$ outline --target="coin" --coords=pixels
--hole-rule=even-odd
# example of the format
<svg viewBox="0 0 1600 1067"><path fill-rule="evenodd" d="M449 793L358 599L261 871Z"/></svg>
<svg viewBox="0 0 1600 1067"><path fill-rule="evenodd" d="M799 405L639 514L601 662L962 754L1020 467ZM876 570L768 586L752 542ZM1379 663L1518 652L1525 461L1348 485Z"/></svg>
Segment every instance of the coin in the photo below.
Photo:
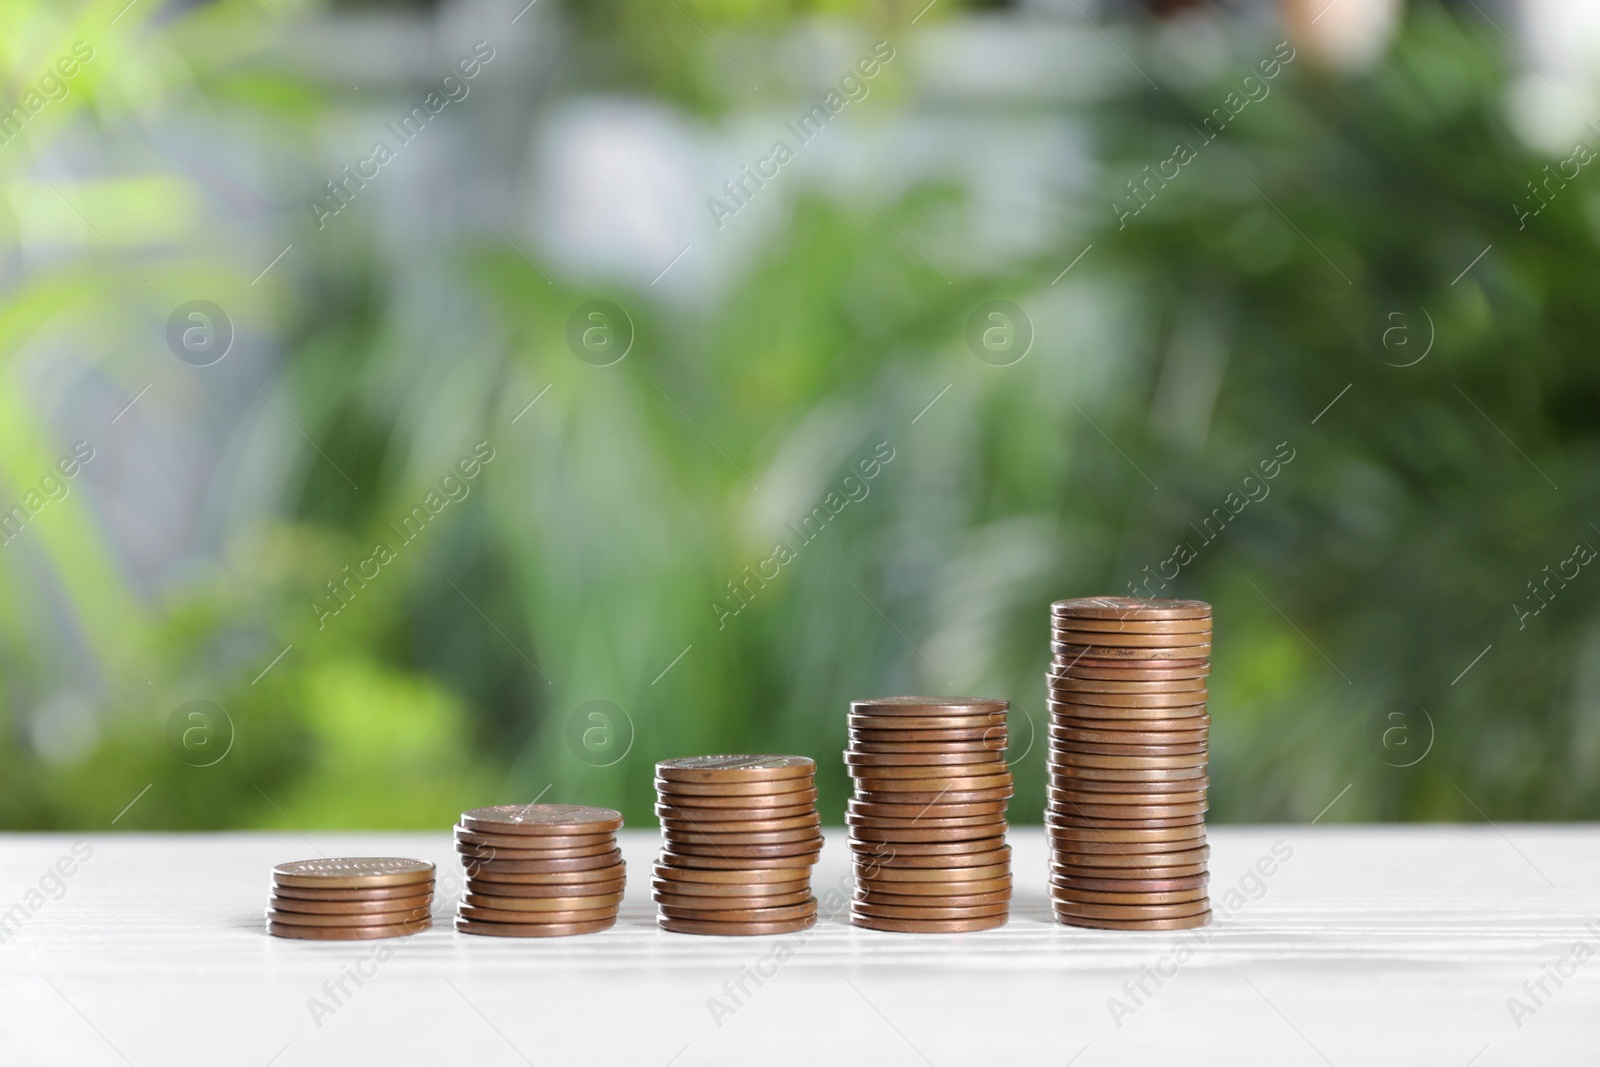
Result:
<svg viewBox="0 0 1600 1067"><path fill-rule="evenodd" d="M558 804L530 804L526 805L502 805L469 810L461 816L461 826L471 831L500 834L544 834L567 835L611 832L621 828L623 824L621 813L605 808Z"/></svg>
<svg viewBox="0 0 1600 1067"><path fill-rule="evenodd" d="M1009 902L987 905L963 907L905 907L856 901L851 904L852 913L876 918L930 920L954 920L1003 916L1009 913Z"/></svg>
<svg viewBox="0 0 1600 1067"><path fill-rule="evenodd" d="M1063 627L1097 633L1138 633L1149 634L1210 632L1213 626L1209 616L1199 618L1154 620L1146 619L1125 619L1062 615L1052 617L1052 629Z"/></svg>
<svg viewBox="0 0 1600 1067"><path fill-rule="evenodd" d="M809 778L815 773L815 761L803 756L743 755L705 755L666 760L656 763L656 777L661 780L694 783L746 782L759 781L767 782Z"/></svg>
<svg viewBox="0 0 1600 1067"><path fill-rule="evenodd" d="M678 805L656 805L656 816L663 822L692 822L697 825L747 824L764 824L768 822L785 822L791 819L814 819L816 815L816 805L795 805L788 808L688 808Z"/></svg>
<svg viewBox="0 0 1600 1067"><path fill-rule="evenodd" d="M711 845L715 846L732 845L738 846L751 845L787 844L817 841L820 837L818 820L814 820L809 824L793 829L758 832L723 832L715 833L664 827L664 836L675 847L681 844Z"/></svg>
<svg viewBox="0 0 1600 1067"><path fill-rule="evenodd" d="M1106 755L1068 751L1062 752L1051 751L1049 759L1052 766L1059 768L1074 768L1081 767L1105 769L1152 770L1190 768L1204 768L1206 761L1203 755L1188 754L1175 756L1140 756Z"/></svg>
<svg viewBox="0 0 1600 1067"><path fill-rule="evenodd" d="M1004 737L997 742L987 739L968 741L931 742L921 741L854 741L850 746L849 752L865 754L965 753L970 754L992 753L1005 750Z"/></svg>
<svg viewBox="0 0 1600 1067"><path fill-rule="evenodd" d="M1003 815L1008 807L1004 801L964 804L942 804L920 805L885 803L855 799L847 800L847 812L868 817L885 818L904 818L919 819L925 815L934 818L965 818L975 816Z"/></svg>
<svg viewBox="0 0 1600 1067"><path fill-rule="evenodd" d="M1096 856L1108 856L1127 861L1151 855L1167 855L1190 850L1203 844L1205 840L1202 826L1201 833L1189 838L1173 841L1141 842L1116 842L1096 841L1085 838L1061 838L1047 831L1047 839L1058 858L1084 862L1085 857Z"/></svg>
<svg viewBox="0 0 1600 1067"><path fill-rule="evenodd" d="M732 859L757 858L778 858L808 855L821 851L823 840L820 835L813 832L814 836L794 841L775 844L740 845L711 843L707 844L671 839L666 847L673 853L683 856L706 857L718 857Z"/></svg>
<svg viewBox="0 0 1600 1067"><path fill-rule="evenodd" d="M1204 888L1210 882L1207 873L1176 878L1156 879L1067 878L1061 877L1052 878L1052 885L1065 889L1093 892L1144 893L1172 892Z"/></svg>
<svg viewBox="0 0 1600 1067"><path fill-rule="evenodd" d="M732 821L704 821L696 819L660 819L663 830L672 833L675 840L683 835L697 833L716 837L730 835L748 840L750 835L793 833L807 831L815 831L820 825L820 818L814 809L807 815L784 819Z"/></svg>
<svg viewBox="0 0 1600 1067"><path fill-rule="evenodd" d="M1173 707L1186 707L1206 703L1207 692L1202 690L1162 693L1102 693L1060 689L1052 687L1047 694L1052 701L1064 705L1141 707L1146 708Z"/></svg>
<svg viewBox="0 0 1600 1067"><path fill-rule="evenodd" d="M694 920L659 917L657 922L660 929L679 933L730 936L754 936L791 933L806 929L815 924L815 914L809 917L785 921L761 922L706 922Z"/></svg>
<svg viewBox="0 0 1600 1067"><path fill-rule="evenodd" d="M1204 601L1176 599L1113 597L1062 599L1051 604L1052 618L1061 617L1142 621L1193 619L1208 619L1212 617L1212 606Z"/></svg>
<svg viewBox="0 0 1600 1067"><path fill-rule="evenodd" d="M1079 741L1052 741L1048 744L1051 751L1070 752L1084 754L1111 755L1164 756L1183 755L1205 757L1208 753L1208 745L1205 741L1180 744L1155 743L1145 744L1130 744L1098 743Z"/></svg>
<svg viewBox="0 0 1600 1067"><path fill-rule="evenodd" d="M1156 829L1200 825L1204 823L1204 805L1200 805L1202 811L1191 814L1168 816L1154 813L1164 809L1140 807L1109 808L1096 806L1095 810L1087 810L1080 805L1054 812L1047 809L1047 824L1053 827L1098 827L1108 829Z"/></svg>
<svg viewBox="0 0 1600 1067"><path fill-rule="evenodd" d="M787 804L794 804L793 795L814 790L813 779L809 776L768 781L734 781L707 783L674 781L657 778L654 783L662 802L682 804L685 797L733 797L782 796Z"/></svg>
<svg viewBox="0 0 1600 1067"><path fill-rule="evenodd" d="M1150 795L1149 803L1167 802L1169 794L1204 792L1209 786L1208 776L1196 778L1155 781L1124 781L1075 778L1059 784L1049 782L1049 788L1074 793L1144 794Z"/></svg>
<svg viewBox="0 0 1600 1067"><path fill-rule="evenodd" d="M719 911L743 911L773 907L791 907L811 902L814 910L815 900L808 885L792 893L736 897L675 894L659 891L652 893L652 900L668 915L667 908L675 909L674 917L687 918L714 918ZM703 914L688 914L692 911Z"/></svg>
<svg viewBox="0 0 1600 1067"><path fill-rule="evenodd" d="M1008 912L986 918L948 920L894 919L862 914L852 910L852 924L861 927L890 932L919 933L957 933L976 932L996 928L1008 922Z"/></svg>
<svg viewBox="0 0 1600 1067"><path fill-rule="evenodd" d="M346 901L308 900L273 895L271 906L273 910L313 914L350 915L369 915L429 908L432 898L430 893L389 899Z"/></svg>
<svg viewBox="0 0 1600 1067"><path fill-rule="evenodd" d="M1212 647L1210 643L1160 647L1115 646L1104 644L1090 645L1051 640L1050 649L1057 662L1071 664L1081 660L1091 660L1096 662L1189 660L1209 657Z"/></svg>
<svg viewBox="0 0 1600 1067"><path fill-rule="evenodd" d="M900 895L923 897L933 897L982 894L1010 890L1012 886L1012 879L1010 875L988 879L963 881L954 879L945 881L885 882L876 878L858 879L858 887L872 888Z"/></svg>
<svg viewBox="0 0 1600 1067"><path fill-rule="evenodd" d="M1182 683L1201 683L1212 672L1209 660L1193 661L1179 664L1168 661L1113 662L1109 665L1103 662L1089 662L1080 656L1069 663L1052 663L1046 674L1047 684L1068 680L1139 683L1177 682Z"/></svg>
<svg viewBox="0 0 1600 1067"><path fill-rule="evenodd" d="M1126 921L1149 919L1167 919L1186 918L1209 911L1209 902L1203 899L1179 904L1153 905L1110 905L1070 902L1057 899L1052 901L1052 910L1058 915Z"/></svg>
<svg viewBox="0 0 1600 1067"><path fill-rule="evenodd" d="M892 803L910 806L921 806L936 803L964 804L1003 801L1011 797L1014 791L1011 785L999 788L976 790L936 790L932 791L879 793L858 789L858 796L865 794L874 803Z"/></svg>
<svg viewBox="0 0 1600 1067"><path fill-rule="evenodd" d="M1121 782L1186 781L1207 776L1204 764L1187 767L1147 769L1105 768L1078 766L1065 766L1047 761L1047 769L1050 775L1049 784L1067 786L1086 780Z"/></svg>
<svg viewBox="0 0 1600 1067"><path fill-rule="evenodd" d="M1098 650L1133 648L1175 650L1173 654L1194 656L1187 651L1197 646L1210 647L1212 631L1206 630L1188 632L1150 633L1079 630L1056 624L1050 631L1054 643L1076 648L1086 647Z"/></svg>
<svg viewBox="0 0 1600 1067"><path fill-rule="evenodd" d="M271 925L330 927L374 926L383 925L404 925L425 919L430 916L430 908L423 906L400 911L360 914L333 914L286 911L268 908L265 913Z"/></svg>
<svg viewBox="0 0 1600 1067"><path fill-rule="evenodd" d="M571 859L535 860L464 859L464 865L473 877L482 871L524 874L574 872L613 867L621 861L621 851L615 848L608 852L598 855Z"/></svg>
<svg viewBox="0 0 1600 1067"><path fill-rule="evenodd" d="M362 889L385 886L406 885L433 881L435 869L432 863L411 859L384 857L363 857L359 858L323 858L282 863L273 868L273 880L276 885L293 887Z"/></svg>
<svg viewBox="0 0 1600 1067"><path fill-rule="evenodd" d="M273 885L272 890L274 898L312 901L363 902L399 899L420 895L431 895L433 886L425 883L408 883L399 885L356 889L338 888L312 888L282 885Z"/></svg>
<svg viewBox="0 0 1600 1067"><path fill-rule="evenodd" d="M1159 906L1187 904L1207 900L1207 890L1204 886L1193 889L1164 892L1097 892L1079 889L1065 890L1059 899L1074 904L1106 905L1111 906Z"/></svg>
<svg viewBox="0 0 1600 1067"><path fill-rule="evenodd" d="M1002 813L998 813L965 817L934 818L900 817L877 817L857 815L852 811L847 813L845 821L850 826L859 826L886 829L902 828L949 829L973 826L987 826L1004 817Z"/></svg>
<svg viewBox="0 0 1600 1067"><path fill-rule="evenodd" d="M904 767L965 766L988 764L996 762L997 750L982 747L979 751L967 752L946 752L917 754L899 753L887 754L853 751L844 753L844 761L847 767L866 767L881 768Z"/></svg>
<svg viewBox="0 0 1600 1067"><path fill-rule="evenodd" d="M852 713L904 714L916 715L926 711L946 714L956 711L967 713L1004 713L1009 707L1009 701L989 698L967 698L895 696L889 697L852 700L850 708Z"/></svg>
<svg viewBox="0 0 1600 1067"><path fill-rule="evenodd" d="M752 882L731 884L676 881L663 878L652 879L652 892L670 896L703 898L714 897L731 897L745 899L757 899L771 897L785 897L800 893L810 893L810 881L808 876L800 879L774 883Z"/></svg>
<svg viewBox="0 0 1600 1067"><path fill-rule="evenodd" d="M867 766L853 765L848 769L853 778L863 781L875 781L885 779L941 779L984 776L1009 772L1004 760L995 760L991 757L988 761L977 764L947 765L917 765Z"/></svg>
<svg viewBox="0 0 1600 1067"><path fill-rule="evenodd" d="M809 867L817 863L820 847L799 855L766 857L729 857L710 855L686 854L664 848L658 856L663 865L694 869L717 870L729 870L788 869Z"/></svg>
<svg viewBox="0 0 1600 1067"><path fill-rule="evenodd" d="M964 827L924 828L917 826L909 828L889 828L852 825L852 837L861 842L912 843L963 841L1003 837L1007 824L1003 821Z"/></svg>
<svg viewBox="0 0 1600 1067"><path fill-rule="evenodd" d="M668 919L726 923L770 923L814 919L817 911L817 902L813 896L805 902L795 905L738 909L709 909L693 906L685 908L658 902L657 906L659 915Z"/></svg>
<svg viewBox="0 0 1600 1067"><path fill-rule="evenodd" d="M904 869L932 869L955 870L1010 862L1011 854L1009 847L1004 846L986 851L936 856L914 856L891 854L884 856L856 855L857 872L869 875L878 870L887 868Z"/></svg>
<svg viewBox="0 0 1600 1067"><path fill-rule="evenodd" d="M1211 920L1211 913L1207 911L1200 915L1178 919L1160 919L1127 921L1096 919L1058 915L1059 920L1068 925L1113 930L1174 930L1194 928L1208 925Z"/></svg>
<svg viewBox="0 0 1600 1067"><path fill-rule="evenodd" d="M383 925L328 927L297 925L269 922L267 929L272 936L295 939L324 940L358 940L381 939L415 934L431 927L431 918L412 923L391 923Z"/></svg>
<svg viewBox="0 0 1600 1067"><path fill-rule="evenodd" d="M616 849L615 841L600 845L569 849L512 849L495 846L476 845L459 841L456 846L457 855L475 860L505 860L536 861L566 859L579 859L608 854Z"/></svg>
<svg viewBox="0 0 1600 1067"><path fill-rule="evenodd" d="M1106 829L1098 826L1086 827L1066 827L1051 823L1048 827L1048 836L1055 842L1083 841L1095 844L1152 844L1162 842L1187 842L1204 836L1204 823L1198 823L1192 825L1168 828Z"/></svg>
<svg viewBox="0 0 1600 1067"><path fill-rule="evenodd" d="M990 851L997 847L997 839L983 838L968 840L922 843L890 843L862 841L852 835L847 842L853 852L881 853L888 849L892 855L907 856L928 856L951 855Z"/></svg>
<svg viewBox="0 0 1600 1067"><path fill-rule="evenodd" d="M815 804L818 796L815 786L807 789L768 795L668 795L661 799L656 808L670 807L690 811L734 811L741 817L765 817L768 811L776 812L799 808L801 812Z"/></svg>
<svg viewBox="0 0 1600 1067"><path fill-rule="evenodd" d="M591 922L573 923L538 923L522 924L502 922L480 922L458 916L455 920L455 929L461 933L503 937L545 937L566 936L598 932L614 926L616 921L615 916Z"/></svg>
<svg viewBox="0 0 1600 1067"><path fill-rule="evenodd" d="M484 881L531 885L548 884L574 884L591 881L608 881L624 877L625 865L621 862L615 862L609 866L578 870L515 872L480 864L468 870L471 878Z"/></svg>
<svg viewBox="0 0 1600 1067"><path fill-rule="evenodd" d="M847 719L847 726L853 729L897 732L902 731L954 730L986 729L1006 726L1006 715L940 716L892 716L852 714Z"/></svg>
<svg viewBox="0 0 1600 1067"><path fill-rule="evenodd" d="M1143 868L1148 867L1181 867L1193 864L1203 864L1209 857L1208 845L1181 851L1142 853L1098 853L1090 851L1075 851L1069 854L1059 853L1052 858L1052 864L1060 863L1077 867Z"/></svg>
<svg viewBox="0 0 1600 1067"><path fill-rule="evenodd" d="M498 898L511 897L530 900L543 899L554 899L582 895L604 896L624 892L625 879L618 877L606 881L574 883L570 882L539 884L488 882L474 879L468 882L468 895L492 896Z"/></svg>
<svg viewBox="0 0 1600 1067"><path fill-rule="evenodd" d="M1052 885L1069 883L1076 880L1114 877L1126 880L1145 879L1164 880L1207 875L1207 867L1203 860L1170 867L1157 867L1119 870L1114 867L1076 866L1052 859L1049 870Z"/></svg>
<svg viewBox="0 0 1600 1067"><path fill-rule="evenodd" d="M847 735L852 742L865 741L907 743L978 742L1004 747L1005 731L1003 727L989 726L946 729L898 729L850 728Z"/></svg>
<svg viewBox="0 0 1600 1067"><path fill-rule="evenodd" d="M676 882L695 882L709 884L737 885L747 883L781 883L809 879L809 867L804 865L794 865L770 868L736 868L732 869L686 868L657 863L654 867L654 875L661 880Z"/></svg>
<svg viewBox="0 0 1600 1067"><path fill-rule="evenodd" d="M1071 740L1076 733L1087 730L1103 733L1146 734L1172 735L1172 741L1205 740L1210 723L1209 714L1199 714L1180 718L1133 720L1100 719L1063 715L1053 716L1046 731L1052 740Z"/></svg>
<svg viewBox="0 0 1600 1067"><path fill-rule="evenodd" d="M522 913L544 913L591 910L620 904L625 896L621 891L602 894L531 898L511 896L501 896L470 892L464 898L464 904L475 907Z"/></svg>
<svg viewBox="0 0 1600 1067"><path fill-rule="evenodd" d="M1010 863L1000 863L987 866L964 868L956 870L889 868L882 868L872 877L875 882L915 881L920 882L955 881L981 881L1010 876Z"/></svg>
<svg viewBox="0 0 1600 1067"><path fill-rule="evenodd" d="M1010 902L1014 898L1011 890L974 894L946 895L935 898L891 893L869 888L861 888L856 891L853 900L862 903L892 907L981 907Z"/></svg>
<svg viewBox="0 0 1600 1067"><path fill-rule="evenodd" d="M909 792L978 792L993 789L1010 789L1013 784L1012 774L1008 772L968 777L953 776L930 778L858 778L857 791L894 793Z"/></svg>
<svg viewBox="0 0 1600 1067"><path fill-rule="evenodd" d="M1152 707L1142 706L1113 706L1063 702L1055 699L1047 699L1046 708L1052 715L1067 719L1085 720L1090 722L1129 721L1140 723L1147 720L1167 720L1199 717L1207 714L1204 702L1178 706ZM1140 724L1136 729L1146 729Z"/></svg>
<svg viewBox="0 0 1600 1067"><path fill-rule="evenodd" d="M459 825L454 828L454 837L457 842L482 846L529 850L561 850L615 844L615 832L577 835L544 835L479 833Z"/></svg>
<svg viewBox="0 0 1600 1067"><path fill-rule="evenodd" d="M480 922L578 924L614 919L617 913L615 906L546 913L482 907L466 903L459 905L457 913L459 918Z"/></svg>

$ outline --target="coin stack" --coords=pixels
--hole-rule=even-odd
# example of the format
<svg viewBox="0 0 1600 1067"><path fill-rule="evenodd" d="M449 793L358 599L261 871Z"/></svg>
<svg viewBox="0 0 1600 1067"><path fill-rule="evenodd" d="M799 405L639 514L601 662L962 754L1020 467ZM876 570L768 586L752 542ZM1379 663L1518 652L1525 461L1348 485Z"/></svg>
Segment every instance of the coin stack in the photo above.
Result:
<svg viewBox="0 0 1600 1067"><path fill-rule="evenodd" d="M279 937L320 940L361 940L387 938L415 933L430 927L435 868L431 863L412 859L378 857L301 860L275 866L270 906L266 913L269 933Z"/></svg>
<svg viewBox="0 0 1600 1067"><path fill-rule="evenodd" d="M1005 842L1007 799L1013 794L1012 778L1005 760L1007 701L974 698L890 697L853 701L849 721L850 746L844 758L857 787L846 814L857 882L851 921L861 927L898 932L949 933L990 929L1007 923L1011 894L1010 849Z"/></svg>
<svg viewBox="0 0 1600 1067"><path fill-rule="evenodd" d="M466 891L457 911L456 929L464 933L504 937L548 937L590 933L614 926L625 886L625 865L615 838L624 821L618 812L605 808L555 804L487 806L465 812L455 830L456 847L466 871Z"/></svg>
<svg viewBox="0 0 1600 1067"><path fill-rule="evenodd" d="M1051 849L1051 892L1055 917L1063 924L1112 929L1170 930L1202 926L1210 921L1205 827L1208 733L1205 680L1210 670L1212 608L1204 602L1184 600L1093 598L1059 601L1052 605L1052 666L1048 675L1050 724L1050 783L1045 817Z"/></svg>
<svg viewBox="0 0 1600 1067"><path fill-rule="evenodd" d="M810 874L822 848L813 760L801 756L715 755L668 760L656 764L656 782L663 843L652 884L660 928L679 933L741 935L786 933L806 929L816 922L817 901L811 893Z"/></svg>

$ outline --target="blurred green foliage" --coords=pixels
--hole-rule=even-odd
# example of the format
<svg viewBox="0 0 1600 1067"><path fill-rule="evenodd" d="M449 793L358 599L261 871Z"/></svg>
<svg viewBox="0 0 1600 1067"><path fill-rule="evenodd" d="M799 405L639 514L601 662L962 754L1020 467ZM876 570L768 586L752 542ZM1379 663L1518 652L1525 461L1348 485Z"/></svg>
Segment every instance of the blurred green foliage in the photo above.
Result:
<svg viewBox="0 0 1600 1067"><path fill-rule="evenodd" d="M180 568L140 584L83 484L0 550L0 825L101 828L150 783L118 828L445 827L463 807L535 798L610 804L649 824L653 760L710 751L789 751L817 757L825 820L842 814L844 711L851 697L904 691L975 692L1013 700L1018 823L1042 807L1047 604L1057 597L1126 592L1286 441L1296 458L1165 590L1216 604L1211 795L1218 820L1307 820L1354 782L1328 820L1594 817L1600 764L1600 577L1585 572L1521 627L1512 603L1596 530L1600 193L1577 182L1522 231L1510 204L1544 165L1504 128L1504 46L1491 32L1421 4L1385 60L1365 75L1330 76L1302 57L1124 226L1113 209L1145 166L1167 159L1277 41L1239 28L1230 67L1208 83L1155 90L1135 78L1091 103L1051 106L1087 132L1097 160L1089 188L1060 195L1091 227L980 268L937 252L970 191L934 176L887 203L810 188L711 303L677 304L648 286L565 277L527 242L455 237L419 257L356 211L318 238L300 204L319 163L308 146L350 95L259 43L293 36L263 8L228 2L164 16L107 2L70 14L43 2L0 9L7 100L80 37L96 56L0 156L8 295L0 315L0 486L16 499L70 447L40 396L39 367L66 361L122 388L107 417L151 379L189 403L206 387L161 348L171 308L202 293L277 352L204 488L212 537ZM694 22L745 59L802 19L854 18L868 39L910 10L679 0L684 11L629 4L570 5L570 92L647 93L713 122L738 110L725 60ZM142 137L184 110L217 114L280 184L267 247L296 246L259 284L200 206L219 186ZM724 626L712 604L772 549L781 500L807 510L882 441L895 457L852 504ZM497 454L454 503L328 619L311 607L481 440ZM963 339L973 307L995 297L1021 304L1039 332L1029 357L1005 369L978 362ZM597 296L627 308L637 337L624 362L597 369L567 351L568 315ZM185 765L166 740L172 709L198 698L227 709L233 747L212 767ZM1437 734L1420 763L1373 743L1373 722L1422 707ZM595 699L617 706L621 758L572 743L574 713ZM37 738L59 719L89 739L47 760ZM87 473L110 480L126 461L112 425ZM890 90L908 71L888 68L876 107L912 107Z"/></svg>

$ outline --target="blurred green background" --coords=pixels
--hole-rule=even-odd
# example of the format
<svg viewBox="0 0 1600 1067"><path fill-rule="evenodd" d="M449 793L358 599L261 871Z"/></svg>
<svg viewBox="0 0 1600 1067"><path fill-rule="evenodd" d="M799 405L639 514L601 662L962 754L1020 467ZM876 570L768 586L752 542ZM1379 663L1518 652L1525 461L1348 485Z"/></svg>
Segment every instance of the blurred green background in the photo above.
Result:
<svg viewBox="0 0 1600 1067"><path fill-rule="evenodd" d="M1051 599L1139 590L1215 604L1211 817L1224 820L1346 820L1591 818L1600 810L1600 569L1583 565L1600 544L1600 180L1595 20L1579 7L1299 2L1237 6L683 1L665 3L52 2L20 0L0 6L0 278L0 823L9 828L437 827L472 805L539 799L619 806L635 826L651 824L653 761L709 751L787 751L817 758L825 822L842 820L847 701L891 692L974 693L1012 700L1017 822L1037 821L1043 802L1043 690Z"/></svg>

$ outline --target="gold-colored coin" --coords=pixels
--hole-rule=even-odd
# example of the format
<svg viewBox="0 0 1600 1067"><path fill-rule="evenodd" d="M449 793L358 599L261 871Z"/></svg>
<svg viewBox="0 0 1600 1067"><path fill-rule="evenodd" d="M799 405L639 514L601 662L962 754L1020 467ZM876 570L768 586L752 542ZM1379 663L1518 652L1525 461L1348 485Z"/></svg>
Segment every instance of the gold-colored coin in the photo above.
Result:
<svg viewBox="0 0 1600 1067"><path fill-rule="evenodd" d="M709 922L740 923L770 923L814 919L817 911L817 903L814 897L803 903L778 907L762 907L742 909L711 909L695 906L685 908L674 905L658 903L657 908L659 916L670 919Z"/></svg>
<svg viewBox="0 0 1600 1067"><path fill-rule="evenodd" d="M534 897L504 896L475 893L468 893L463 899L464 904L475 907L501 911L536 913L546 913L594 910L619 905L625 896L620 890L612 893L588 895L570 895L559 897Z"/></svg>
<svg viewBox="0 0 1600 1067"><path fill-rule="evenodd" d="M945 920L923 919L894 919L862 914L853 910L851 920L853 925L883 931L909 933L962 933L975 932L997 928L1008 922L1008 912L986 918Z"/></svg>
<svg viewBox="0 0 1600 1067"><path fill-rule="evenodd" d="M815 773L815 763L810 757L781 755L707 755L665 760L656 764L656 777L663 780L692 783L746 782L808 779Z"/></svg>
<svg viewBox="0 0 1600 1067"><path fill-rule="evenodd" d="M761 922L722 922L658 917L657 924L661 929L677 933L726 936L758 936L799 932L815 925L816 919L814 914L808 917L785 921Z"/></svg>
<svg viewBox="0 0 1600 1067"><path fill-rule="evenodd" d="M546 937L567 936L599 932L615 925L616 916L592 922L574 923L535 923L523 924L500 922L481 922L458 916L455 920L455 929L461 933L502 937Z"/></svg>
<svg viewBox="0 0 1600 1067"><path fill-rule="evenodd" d="M383 939L414 934L430 928L432 923L431 918L408 924L400 923L366 926L329 927L296 925L271 922L267 928L270 935L277 937L295 939L322 940L360 940Z"/></svg>
<svg viewBox="0 0 1600 1067"><path fill-rule="evenodd" d="M363 889L432 882L436 870L432 863L411 859L388 857L357 857L353 858L322 858L289 862L273 867L273 883L283 887Z"/></svg>
<svg viewBox="0 0 1600 1067"><path fill-rule="evenodd" d="M468 879L467 890L469 895L481 895L497 897L513 897L521 899L556 899L566 897L584 895L602 896L623 893L627 881L620 876L603 881L565 882L538 884L491 882L474 879Z"/></svg>
<svg viewBox="0 0 1600 1067"><path fill-rule="evenodd" d="M540 912L483 907L464 903L458 906L458 918L476 922L578 924L610 920L616 918L617 910L615 905L588 909L559 912Z"/></svg>
<svg viewBox="0 0 1600 1067"><path fill-rule="evenodd" d="M566 836L613 832L621 828L623 823L621 814L611 809L574 805L548 804L502 805L469 810L461 816L461 827L474 832L501 834L521 834Z"/></svg>
<svg viewBox="0 0 1600 1067"><path fill-rule="evenodd" d="M348 915L382 915L419 909L427 910L431 906L432 897L431 893L403 897L372 900L342 901L310 900L274 895L270 903L272 910L313 914Z"/></svg>
<svg viewBox="0 0 1600 1067"><path fill-rule="evenodd" d="M375 926L386 925L406 925L430 918L430 908L423 906L399 911L359 914L333 914L286 911L269 908L264 912L270 924L276 925L331 927Z"/></svg>

